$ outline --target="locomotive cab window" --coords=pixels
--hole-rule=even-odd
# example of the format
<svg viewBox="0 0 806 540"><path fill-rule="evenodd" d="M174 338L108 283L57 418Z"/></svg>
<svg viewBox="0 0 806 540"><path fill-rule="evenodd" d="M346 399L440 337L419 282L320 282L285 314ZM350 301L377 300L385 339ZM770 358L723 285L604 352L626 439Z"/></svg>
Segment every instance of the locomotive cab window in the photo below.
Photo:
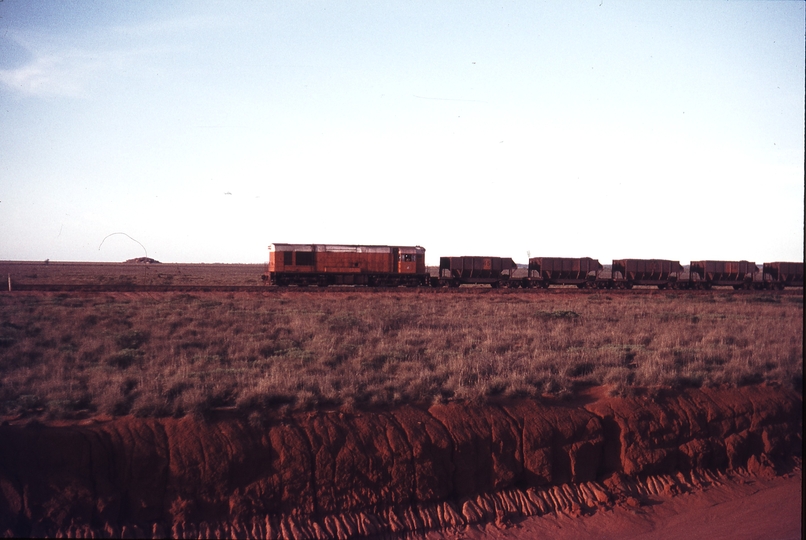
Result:
<svg viewBox="0 0 806 540"><path fill-rule="evenodd" d="M285 251L284 253L283 251L283 258L284 264L288 266L293 265L293 252L289 251Z"/></svg>
<svg viewBox="0 0 806 540"><path fill-rule="evenodd" d="M401 256L401 260L404 262L413 262L413 256L410 254L404 254Z"/></svg>

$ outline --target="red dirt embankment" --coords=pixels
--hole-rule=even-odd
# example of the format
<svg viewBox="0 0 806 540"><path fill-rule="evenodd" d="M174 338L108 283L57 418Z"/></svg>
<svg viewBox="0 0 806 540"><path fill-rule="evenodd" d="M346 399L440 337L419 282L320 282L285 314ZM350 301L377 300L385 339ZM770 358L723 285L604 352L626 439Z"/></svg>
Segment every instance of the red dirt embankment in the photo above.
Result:
<svg viewBox="0 0 806 540"><path fill-rule="evenodd" d="M288 416L261 428L240 420L148 419L127 418L65 426L3 425L0 429L0 533L22 536L64 535L148 535L181 537L227 535L243 537L329 538L427 530L555 512L581 514L621 503L638 505L649 494L682 492L712 481L716 471L735 470L770 476L800 463L802 448L802 394L781 388L755 386L736 389L705 389L622 398L593 398L564 402L519 401L484 405L453 403L421 408L409 405L383 412L318 412Z"/></svg>

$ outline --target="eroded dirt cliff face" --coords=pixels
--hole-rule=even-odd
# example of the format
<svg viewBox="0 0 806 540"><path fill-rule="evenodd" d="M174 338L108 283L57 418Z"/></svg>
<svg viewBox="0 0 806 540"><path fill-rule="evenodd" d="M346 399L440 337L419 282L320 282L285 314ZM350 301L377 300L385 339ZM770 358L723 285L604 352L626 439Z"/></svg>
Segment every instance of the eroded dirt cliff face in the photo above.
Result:
<svg viewBox="0 0 806 540"><path fill-rule="evenodd" d="M2 425L0 437L0 533L40 536L47 534L103 535L210 536L218 533L245 537L328 538L372 535L448 527L518 515L536 515L559 510L581 513L656 491L682 491L714 479L720 471L740 470L769 476L798 464L802 451L802 394L781 388L754 386L737 389L705 389L622 398L590 398L564 402L519 401L482 405L454 403L371 412L317 412L285 417L260 428L242 420L146 419L127 418L65 426Z"/></svg>

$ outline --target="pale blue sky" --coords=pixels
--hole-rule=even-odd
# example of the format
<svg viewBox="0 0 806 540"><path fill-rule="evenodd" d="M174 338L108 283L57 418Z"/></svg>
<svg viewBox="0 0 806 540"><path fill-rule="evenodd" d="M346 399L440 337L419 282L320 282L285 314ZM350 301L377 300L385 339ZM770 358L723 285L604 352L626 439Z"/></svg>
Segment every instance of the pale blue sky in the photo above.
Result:
<svg viewBox="0 0 806 540"><path fill-rule="evenodd" d="M525 262L527 250L534 256L592 256L607 264L613 258L801 260L803 251L804 119L804 3L782 1L558 2L67 2L4 0L0 10L0 259L114 261L145 255L142 247L122 234L101 241L112 232L125 232L144 246L151 257L167 262L263 262L270 242L423 245L432 264L442 255L501 255Z"/></svg>

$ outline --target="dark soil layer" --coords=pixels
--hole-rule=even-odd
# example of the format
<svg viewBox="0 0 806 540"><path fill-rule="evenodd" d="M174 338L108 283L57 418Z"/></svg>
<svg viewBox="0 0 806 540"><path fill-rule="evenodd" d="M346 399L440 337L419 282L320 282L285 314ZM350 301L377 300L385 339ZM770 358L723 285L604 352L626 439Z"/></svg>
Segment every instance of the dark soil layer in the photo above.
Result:
<svg viewBox="0 0 806 540"><path fill-rule="evenodd" d="M269 421L264 426L233 418L202 422L191 418L93 420L71 425L2 425L0 433L0 534L18 536L64 535L210 537L218 534L241 537L314 538L372 536L461 527L471 524L562 512L579 515L620 504L640 505L652 493L676 494L710 483L724 470L768 476L799 468L802 451L802 394L788 389L763 386L751 386L735 389L705 389L610 398L594 391L573 401L520 400L480 405L457 402L426 407L406 406L378 412L343 411L302 413Z"/></svg>

